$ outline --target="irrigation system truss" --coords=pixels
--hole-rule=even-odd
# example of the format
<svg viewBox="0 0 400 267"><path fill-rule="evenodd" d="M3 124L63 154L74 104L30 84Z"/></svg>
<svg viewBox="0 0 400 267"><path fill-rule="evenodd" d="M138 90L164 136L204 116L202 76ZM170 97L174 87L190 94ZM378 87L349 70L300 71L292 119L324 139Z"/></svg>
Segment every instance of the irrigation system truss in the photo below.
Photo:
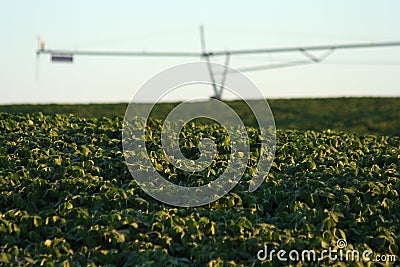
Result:
<svg viewBox="0 0 400 267"><path fill-rule="evenodd" d="M305 56L305 60L301 60L250 67L239 69L242 72L294 66L311 63L318 63L322 61L334 52L339 49L371 48L397 46L400 46L400 41L382 42L351 43L343 44L294 47L263 48L259 49L220 50L214 51L207 49L206 44L203 25L200 28L201 52L179 52L157 51L152 52L142 51L102 51L80 50L52 49L46 49L44 41L39 38L39 47L36 52L38 56L42 54L50 54L52 61L65 62L72 62L74 56L121 56L144 57L187 57L201 58L207 62L208 69L214 93L214 98L221 99L228 70L227 66L229 65L231 56L237 55L266 54L292 52L299 52ZM221 82L217 83L215 78L217 74L212 70L211 59L217 56L225 56L225 64L226 68L222 74ZM312 54L312 51L324 51L326 52L319 56Z"/></svg>

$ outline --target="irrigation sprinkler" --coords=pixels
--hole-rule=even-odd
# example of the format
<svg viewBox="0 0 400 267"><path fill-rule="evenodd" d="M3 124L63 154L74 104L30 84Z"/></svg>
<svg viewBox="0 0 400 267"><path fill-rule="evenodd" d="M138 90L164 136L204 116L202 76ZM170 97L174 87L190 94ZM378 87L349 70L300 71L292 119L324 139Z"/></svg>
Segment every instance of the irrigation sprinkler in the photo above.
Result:
<svg viewBox="0 0 400 267"><path fill-rule="evenodd" d="M214 94L214 98L221 100L225 82L228 74L228 68L231 56L242 55L269 54L275 53L298 52L302 54L305 58L304 60L291 61L281 63L255 66L242 68L237 69L242 72L255 71L301 65L313 63L320 63L337 50L342 49L374 48L383 47L400 46L400 41L380 42L353 43L329 45L322 45L295 47L262 48L256 49L222 50L209 50L206 45L206 41L204 31L204 27L200 25L200 30L201 52L193 52L179 51L175 52L165 51L155 51L151 52L143 51L105 51L83 50L47 49L43 40L38 37L38 43L39 47L36 52L37 56L44 54L50 54L52 62L67 62L72 63L75 56L94 56L147 57L170 57L201 58L207 62L207 66ZM226 67L222 73L217 73L222 75L220 83L216 81L216 73L212 68L211 59L218 56L225 56L225 65ZM313 54L314 51L326 51L320 57Z"/></svg>

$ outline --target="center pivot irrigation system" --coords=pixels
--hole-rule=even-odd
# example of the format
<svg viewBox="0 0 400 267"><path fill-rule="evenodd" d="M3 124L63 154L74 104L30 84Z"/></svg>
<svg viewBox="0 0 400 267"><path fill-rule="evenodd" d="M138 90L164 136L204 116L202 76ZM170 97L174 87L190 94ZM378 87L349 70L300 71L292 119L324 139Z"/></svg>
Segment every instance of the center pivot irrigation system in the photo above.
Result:
<svg viewBox="0 0 400 267"><path fill-rule="evenodd" d="M214 51L207 49L205 40L204 29L202 25L200 27L201 52L167 52L127 51L100 51L53 49L46 49L44 41L38 37L39 48L36 52L38 56L42 54L50 54L52 62L73 62L73 56L117 56L150 57L191 57L200 58L206 60L214 94L214 98L221 99L228 70L231 55L269 54L276 53L295 52L299 52L307 58L302 60L243 68L238 70L243 72L295 66L305 64L314 63L318 63L322 61L338 49L365 48L400 46L400 41L384 42L353 43L330 45L322 45L298 47L265 48L255 49L227 50ZM215 78L216 74L212 69L211 58L217 56L225 56L225 68L222 74L221 82L217 83ZM311 51L326 51L321 56L317 56L311 53Z"/></svg>

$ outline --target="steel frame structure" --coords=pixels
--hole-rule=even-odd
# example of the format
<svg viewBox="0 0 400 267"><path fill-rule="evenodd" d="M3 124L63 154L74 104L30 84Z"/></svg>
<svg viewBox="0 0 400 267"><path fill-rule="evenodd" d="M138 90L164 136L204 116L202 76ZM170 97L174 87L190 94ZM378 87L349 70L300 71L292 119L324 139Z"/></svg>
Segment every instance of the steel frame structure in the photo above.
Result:
<svg viewBox="0 0 400 267"><path fill-rule="evenodd" d="M207 62L208 69L214 93L214 98L221 100L225 82L228 71L228 66L232 55L267 54L290 52L299 52L304 55L307 59L288 62L273 64L250 67L239 69L244 72L301 65L311 63L319 63L325 59L334 52L339 49L370 48L400 46L400 41L382 42L353 43L330 45L322 45L298 47L285 47L271 48L251 49L229 50L221 50L213 51L207 49L206 44L204 30L203 26L200 26L200 30L201 52L180 52L158 51L151 52L143 51L103 51L81 50L51 49L46 49L44 41L39 38L39 47L36 52L37 56L44 54L50 54L53 61L69 62L73 62L73 56L121 56L144 57L192 57L201 58ZM221 82L217 83L215 77L215 73L212 68L211 58L216 56L225 56L225 67L222 76ZM320 56L313 55L311 51L326 51Z"/></svg>

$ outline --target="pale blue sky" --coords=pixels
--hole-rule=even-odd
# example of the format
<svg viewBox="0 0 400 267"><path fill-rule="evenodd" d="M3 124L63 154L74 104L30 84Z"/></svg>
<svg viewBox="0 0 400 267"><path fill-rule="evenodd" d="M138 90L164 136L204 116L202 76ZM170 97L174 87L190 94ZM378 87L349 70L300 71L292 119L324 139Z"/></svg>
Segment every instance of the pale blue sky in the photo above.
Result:
<svg viewBox="0 0 400 267"><path fill-rule="evenodd" d="M198 28L200 24L204 24L208 48L216 50L222 49L259 48L357 42L400 40L400 1L393 0L379 1L309 1L207 1L88 1L39 1L2 1L0 11L0 103L63 103L112 102L129 101L140 85L153 75L170 66L194 60L190 58L147 58L75 57L73 64L52 64L47 54L36 60L35 51L37 47L36 36L40 35L46 42L48 48L107 50L133 50L200 51ZM320 64L248 73L249 77L257 84L267 98L349 96L400 96L400 47L386 48L345 50L337 51L324 62ZM294 60L302 58L299 54L267 55L232 57L232 67L259 65L279 60ZM178 97L207 96L213 94L210 88L205 88L200 92L186 91ZM379 63L375 64L352 64L360 62ZM178 96L173 95L168 99L172 100Z"/></svg>

